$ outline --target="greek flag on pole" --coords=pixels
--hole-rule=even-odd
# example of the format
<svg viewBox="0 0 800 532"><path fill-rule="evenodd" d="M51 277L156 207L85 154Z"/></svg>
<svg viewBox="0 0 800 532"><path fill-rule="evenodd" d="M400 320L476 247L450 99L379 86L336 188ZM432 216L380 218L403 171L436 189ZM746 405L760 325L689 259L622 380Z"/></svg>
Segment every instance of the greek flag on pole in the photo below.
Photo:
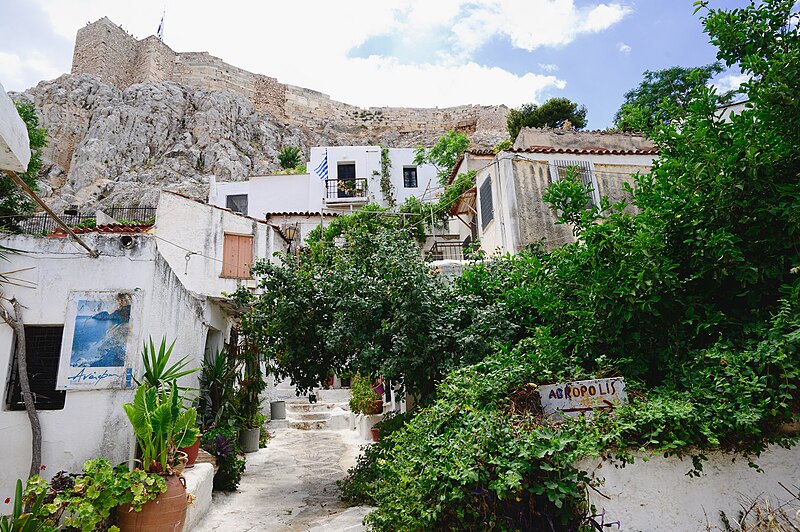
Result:
<svg viewBox="0 0 800 532"><path fill-rule="evenodd" d="M328 179L328 159L327 150L326 148L324 158L314 171L318 175L321 180L325 180Z"/></svg>
<svg viewBox="0 0 800 532"><path fill-rule="evenodd" d="M162 18L158 27L157 32L157 38L163 42L163 33L164 21L164 17L162 14Z"/></svg>

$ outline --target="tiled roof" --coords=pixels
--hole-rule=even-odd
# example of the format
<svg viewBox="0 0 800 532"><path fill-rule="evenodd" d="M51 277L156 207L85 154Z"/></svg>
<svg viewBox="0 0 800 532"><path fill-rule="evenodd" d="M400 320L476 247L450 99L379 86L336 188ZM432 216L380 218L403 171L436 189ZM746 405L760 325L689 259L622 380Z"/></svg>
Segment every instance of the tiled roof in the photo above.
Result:
<svg viewBox="0 0 800 532"><path fill-rule="evenodd" d="M125 224L106 224L97 226L92 228L76 227L71 227L74 233L79 234L95 233L102 234L137 234L148 233L152 228L154 224L141 224L137 225ZM69 235L62 227L58 227L50 236L57 237L65 237Z"/></svg>
<svg viewBox="0 0 800 532"><path fill-rule="evenodd" d="M308 212L282 211L280 212L269 212L265 213L265 218L268 219L273 217L286 216L295 216L312 217L316 217L320 216L320 212ZM326 212L322 216L340 216L340 213Z"/></svg>
<svg viewBox="0 0 800 532"><path fill-rule="evenodd" d="M562 148L550 146L533 146L523 149L516 149L506 150L512 153L542 153L565 154L602 155L657 155L661 152L657 149L630 149L626 150L618 149L611 149L599 147L593 148Z"/></svg>

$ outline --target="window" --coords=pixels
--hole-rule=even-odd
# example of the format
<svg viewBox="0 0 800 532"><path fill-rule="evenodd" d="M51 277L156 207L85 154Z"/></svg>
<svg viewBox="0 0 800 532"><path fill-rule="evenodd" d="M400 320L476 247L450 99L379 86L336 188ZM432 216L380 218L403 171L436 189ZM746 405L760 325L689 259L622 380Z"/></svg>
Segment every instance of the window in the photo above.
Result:
<svg viewBox="0 0 800 532"><path fill-rule="evenodd" d="M550 173L551 183L555 183L564 177L568 168L574 167L587 190L587 210L594 205L599 205L600 201L596 178L594 172L593 164L589 161L565 160L559 160L550 162Z"/></svg>
<svg viewBox="0 0 800 532"><path fill-rule="evenodd" d="M481 223L482 229L485 229L488 224L492 221L494 216L493 207L491 176L490 174L480 187L479 193L480 197Z"/></svg>
<svg viewBox="0 0 800 532"><path fill-rule="evenodd" d="M228 195L226 198L226 207L231 210L246 215L248 212L248 194L240 194L238 195Z"/></svg>
<svg viewBox="0 0 800 532"><path fill-rule="evenodd" d="M66 392L55 389L59 363L63 330L63 326L25 326L25 340L28 377L37 410L59 410L64 408ZM22 397L17 368L16 348L12 357L11 377L7 391L6 402L10 410L25 410Z"/></svg>
<svg viewBox="0 0 800 532"><path fill-rule="evenodd" d="M417 167L404 167L403 170L404 188L418 188Z"/></svg>
<svg viewBox="0 0 800 532"><path fill-rule="evenodd" d="M224 236L223 263L221 276L226 278L251 279L250 269L253 262L253 237L249 235L226 234Z"/></svg>
<svg viewBox="0 0 800 532"><path fill-rule="evenodd" d="M341 198L346 197L355 197L356 173L355 163L340 163L337 167L337 177L338 181L337 186L337 197Z"/></svg>

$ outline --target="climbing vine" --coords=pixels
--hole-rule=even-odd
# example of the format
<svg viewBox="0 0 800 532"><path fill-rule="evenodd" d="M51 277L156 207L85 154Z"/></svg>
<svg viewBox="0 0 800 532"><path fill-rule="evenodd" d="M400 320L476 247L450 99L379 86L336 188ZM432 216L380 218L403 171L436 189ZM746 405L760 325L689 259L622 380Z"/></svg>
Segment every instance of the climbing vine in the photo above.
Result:
<svg viewBox="0 0 800 532"><path fill-rule="evenodd" d="M394 187L391 182L391 172L392 164L389 153L389 148L385 147L381 147L381 158L380 162L381 166L380 175L380 181L381 191L389 207L394 207L396 203L394 196Z"/></svg>

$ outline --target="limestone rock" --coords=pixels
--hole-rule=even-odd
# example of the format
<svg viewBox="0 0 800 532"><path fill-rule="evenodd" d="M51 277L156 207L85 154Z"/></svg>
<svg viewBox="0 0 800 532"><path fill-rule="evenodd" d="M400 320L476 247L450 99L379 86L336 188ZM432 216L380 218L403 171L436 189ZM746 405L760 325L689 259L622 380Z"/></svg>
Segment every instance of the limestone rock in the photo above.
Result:
<svg viewBox="0 0 800 532"><path fill-rule="evenodd" d="M322 127L309 128L302 124L257 111L250 100L233 92L184 86L171 81L132 84L123 90L86 74L61 76L11 97L32 101L41 114L42 124L49 132L49 142L43 153L44 168L40 181L40 192L56 211L75 204L84 212L107 206L154 206L160 190L166 187L200 197L206 196L210 173L220 180L244 180L250 176L267 174L279 170L277 155L283 145L298 145L306 159L312 146L377 144L395 147L409 147L432 144L444 131L404 132L390 123L357 127L330 121ZM479 145L491 146L505 134L501 131L478 131L474 136Z"/></svg>

